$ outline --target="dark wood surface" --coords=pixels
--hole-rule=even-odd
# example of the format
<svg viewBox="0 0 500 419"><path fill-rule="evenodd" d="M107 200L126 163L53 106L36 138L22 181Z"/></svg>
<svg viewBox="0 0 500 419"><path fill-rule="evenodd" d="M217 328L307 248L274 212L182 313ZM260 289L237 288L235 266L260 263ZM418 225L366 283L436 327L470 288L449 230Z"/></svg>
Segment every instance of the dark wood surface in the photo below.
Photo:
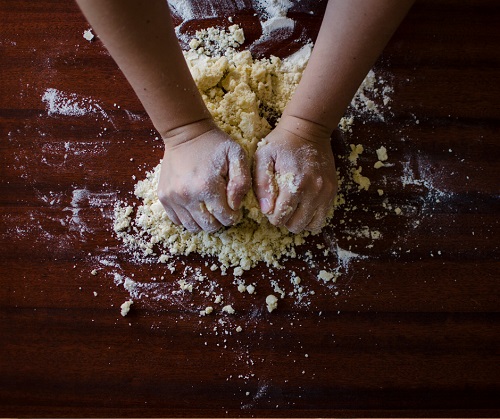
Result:
<svg viewBox="0 0 500 419"><path fill-rule="evenodd" d="M270 291L269 276L284 282L291 270L303 267L303 262L287 261L284 270L271 272L262 265L245 275L246 279L258 278L258 296L239 295L229 277L210 272L196 255L178 260L199 268L224 285L228 300L240 309L217 334L213 330L222 315L199 318L197 297L181 296L160 301L152 295L136 298L130 315L122 319L119 307L130 295L114 283L115 273L146 283L164 275L165 291L179 278L160 265L135 263L112 232L112 210L117 199L130 199L134 181L159 162L162 148L138 100L99 41L87 42L81 35L89 27L72 1L0 1L0 416L130 416L492 416L500 414L499 319L499 260L500 4L496 1L418 1L376 65L380 74L386 74L394 88L392 112L383 123L368 120L355 126L352 134L337 139L336 146L342 153L350 142L363 144L369 152L385 143L393 166L376 171L368 151L359 161L375 186L367 193L350 197L360 209L337 216L346 220L300 250L314 249L314 243L328 240L367 258L350 262L333 289L314 280L314 271L302 274L305 284L316 291L305 306L284 298L276 312L254 314ZM50 115L42 97L49 87L75 96L97 111L81 116ZM294 12L296 37L316 36L320 15ZM386 199L404 211L375 221L371 212L381 207L375 185L383 185ZM260 36L257 19L249 9L234 18L245 27L249 44ZM348 239L346 231L366 224L382 232L381 240ZM295 46L279 41L259 46L254 53L284 55ZM184 31L223 22L223 18L185 24ZM336 267L337 257L333 254L317 263L322 267ZM402 184L409 169L413 174L413 184ZM236 324L245 326L242 333L233 332Z"/></svg>

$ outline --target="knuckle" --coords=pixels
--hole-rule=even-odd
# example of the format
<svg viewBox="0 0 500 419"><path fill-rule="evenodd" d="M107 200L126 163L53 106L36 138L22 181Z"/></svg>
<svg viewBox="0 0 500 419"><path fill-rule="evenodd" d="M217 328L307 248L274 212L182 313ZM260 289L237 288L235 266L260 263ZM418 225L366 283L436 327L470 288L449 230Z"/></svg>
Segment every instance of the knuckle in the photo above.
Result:
<svg viewBox="0 0 500 419"><path fill-rule="evenodd" d="M168 190L166 188L162 187L157 189L157 195L159 200L164 206L169 204L170 198L170 194Z"/></svg>

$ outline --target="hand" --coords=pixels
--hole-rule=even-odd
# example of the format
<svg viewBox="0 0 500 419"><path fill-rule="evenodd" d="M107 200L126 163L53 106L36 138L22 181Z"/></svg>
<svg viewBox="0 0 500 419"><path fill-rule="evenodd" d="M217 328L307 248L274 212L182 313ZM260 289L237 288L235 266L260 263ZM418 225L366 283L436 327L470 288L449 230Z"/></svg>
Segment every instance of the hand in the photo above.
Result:
<svg viewBox="0 0 500 419"><path fill-rule="evenodd" d="M182 224L189 232L198 232L202 230L213 233L223 226L234 225L241 217L240 205L251 185L250 169L245 151L226 134L219 130L212 122L202 121L178 129L163 137L165 141L165 151L161 169L158 190L158 196L172 222L178 225Z"/></svg>
<svg viewBox="0 0 500 419"><path fill-rule="evenodd" d="M267 215L270 222L277 226L284 226L293 233L298 233L304 230L316 231L323 227L327 216L332 206L337 189L337 180L334 157L330 145L330 134L316 124L293 117L284 116L278 125L265 139L256 151L254 165L254 191L259 201L262 212Z"/></svg>

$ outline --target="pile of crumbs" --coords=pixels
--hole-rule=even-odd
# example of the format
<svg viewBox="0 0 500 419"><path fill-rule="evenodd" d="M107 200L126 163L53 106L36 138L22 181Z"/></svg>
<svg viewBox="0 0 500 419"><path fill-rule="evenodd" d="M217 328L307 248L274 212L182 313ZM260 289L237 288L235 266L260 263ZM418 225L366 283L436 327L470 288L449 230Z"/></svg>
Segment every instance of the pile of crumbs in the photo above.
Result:
<svg viewBox="0 0 500 419"><path fill-rule="evenodd" d="M119 201L115 207L114 230L126 247L136 258L166 264L172 274L180 257L195 253L218 262L209 265L211 271L220 270L222 275L232 274L239 291L253 294L258 283L246 284L240 277L261 262L271 269L281 269L283 260L298 258L317 270L317 281L332 286L346 266L339 258L346 255L349 261L360 256L334 246L317 245L324 256L337 252L338 264L327 271L316 263L310 251L302 254L296 250L315 234L307 232L292 234L287 229L273 226L261 212L253 190L248 193L243 202L244 218L237 225L211 233L203 232L191 233L169 220L157 195L161 163L146 174L146 179L138 181L135 187L135 195L139 201L131 204ZM199 31L189 44L190 48L184 55L194 79L205 102L218 126L240 144L252 158L259 143L270 131L280 116L298 84L312 49L310 43L284 61L276 57L255 60L248 50L238 51L238 47L244 42L243 29L233 24L228 30L210 29ZM374 73L370 71L351 103L353 114L342 118L338 128L344 132L351 132L355 119L354 112L383 120L380 107L389 103L388 88L381 88ZM364 150L362 146L353 144L347 162L352 168L342 177L338 172L340 188L330 215L346 204L346 193L353 190L366 191L370 188L371 180L361 174L363 168L357 165L357 159ZM188 267L180 275L177 291L191 293L208 278L198 271L198 281L185 281L190 275ZM278 297L285 298L286 294L275 280L270 279L273 292L266 299L267 311L271 312L278 307ZM308 295L297 273L291 273L292 295L300 303ZM200 317L213 313L213 305L208 305L199 309ZM378 96L368 100L369 92L383 92L383 98L376 103ZM382 149L377 152L378 162L387 160L387 149L383 154ZM226 314L235 314L233 306L225 305L221 310ZM119 281L132 294L132 280L127 282ZM210 298L220 299L212 284ZM371 239L380 239L380 233L372 230Z"/></svg>

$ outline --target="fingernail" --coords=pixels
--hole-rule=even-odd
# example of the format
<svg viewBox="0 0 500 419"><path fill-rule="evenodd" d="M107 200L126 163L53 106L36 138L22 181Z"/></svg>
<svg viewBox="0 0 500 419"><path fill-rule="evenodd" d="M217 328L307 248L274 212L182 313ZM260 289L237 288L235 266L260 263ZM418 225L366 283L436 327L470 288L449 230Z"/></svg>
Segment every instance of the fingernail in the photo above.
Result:
<svg viewBox="0 0 500 419"><path fill-rule="evenodd" d="M259 201L260 206L261 210L264 214L268 214L269 213L271 209L271 205L269 199L265 198L261 198Z"/></svg>
<svg viewBox="0 0 500 419"><path fill-rule="evenodd" d="M230 208L234 211L239 211L241 208L243 204L243 201L241 200L238 201L240 202L236 202L234 199L230 199L229 204Z"/></svg>

